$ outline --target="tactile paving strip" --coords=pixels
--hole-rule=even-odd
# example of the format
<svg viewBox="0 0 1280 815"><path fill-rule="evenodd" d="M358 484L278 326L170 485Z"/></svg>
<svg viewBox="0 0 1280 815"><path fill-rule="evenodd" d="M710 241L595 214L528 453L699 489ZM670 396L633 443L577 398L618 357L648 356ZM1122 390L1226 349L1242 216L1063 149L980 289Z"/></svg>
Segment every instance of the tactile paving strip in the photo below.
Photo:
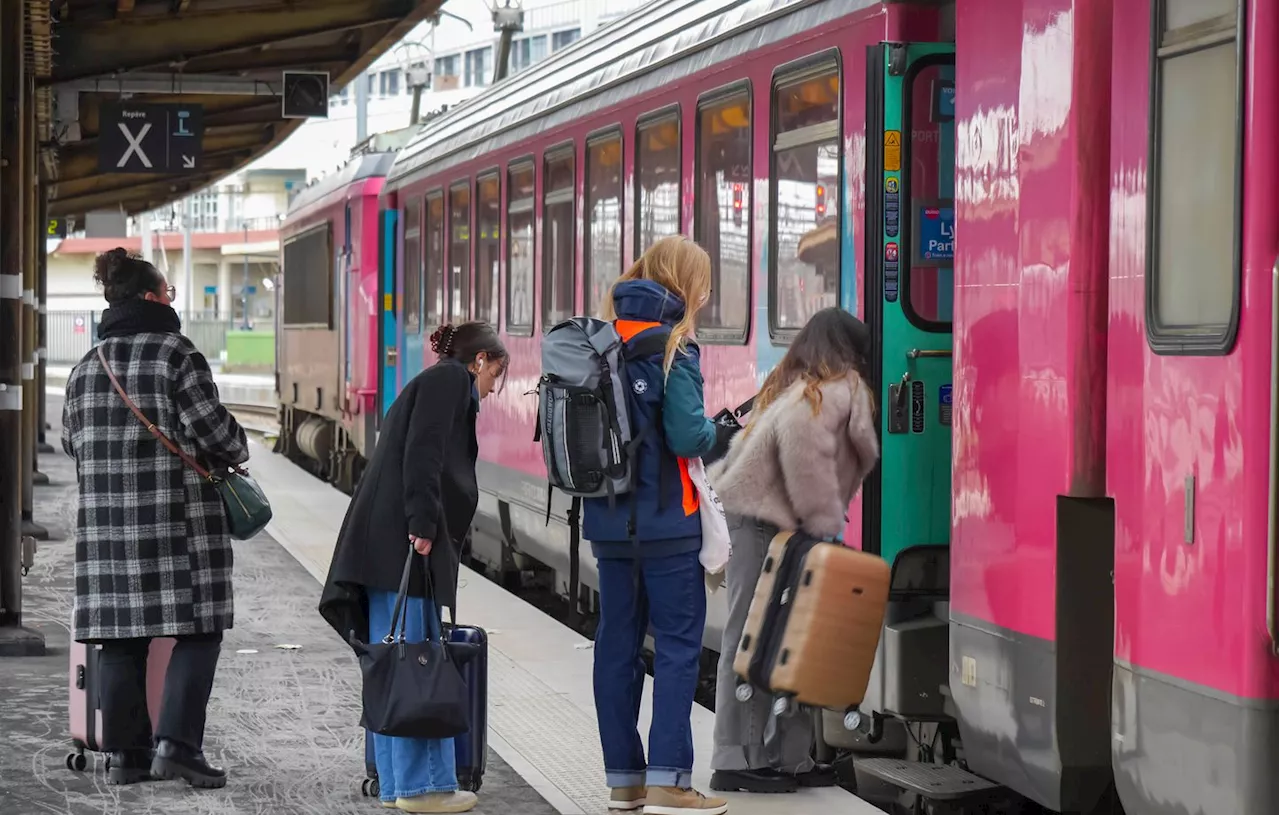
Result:
<svg viewBox="0 0 1280 815"><path fill-rule="evenodd" d="M854 761L854 766L857 771L868 773L903 788L939 799L952 799L995 788L996 784L955 766L922 763L889 758L877 758Z"/></svg>
<svg viewBox="0 0 1280 815"><path fill-rule="evenodd" d="M491 729L505 740L585 813L607 813L607 795L602 754L595 720L590 716L497 649L490 639L489 720Z"/></svg>

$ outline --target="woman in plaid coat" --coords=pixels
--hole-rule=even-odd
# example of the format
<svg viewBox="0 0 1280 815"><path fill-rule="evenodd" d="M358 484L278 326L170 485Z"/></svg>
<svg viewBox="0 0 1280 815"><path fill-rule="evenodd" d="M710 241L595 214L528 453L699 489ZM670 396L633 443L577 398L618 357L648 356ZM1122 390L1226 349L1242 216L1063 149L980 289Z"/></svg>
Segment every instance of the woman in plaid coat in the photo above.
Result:
<svg viewBox="0 0 1280 815"><path fill-rule="evenodd" d="M224 507L216 489L159 442L115 390L95 348L74 369L68 381L63 418L63 448L77 464L79 499L76 533L74 639L102 645L99 662L102 748L113 753L108 780L118 784L158 778L183 778L196 787L222 787L226 773L206 763L201 752L205 718L224 630L233 627L232 548ZM175 291L153 265L116 249L97 257L94 272L109 304L98 331L106 361L128 397L159 430L192 457L212 467L246 462L249 454L244 431L221 404L207 361L181 333L181 323L171 304ZM146 701L146 665L151 639L159 637L177 638L166 679L161 716L153 735Z"/></svg>

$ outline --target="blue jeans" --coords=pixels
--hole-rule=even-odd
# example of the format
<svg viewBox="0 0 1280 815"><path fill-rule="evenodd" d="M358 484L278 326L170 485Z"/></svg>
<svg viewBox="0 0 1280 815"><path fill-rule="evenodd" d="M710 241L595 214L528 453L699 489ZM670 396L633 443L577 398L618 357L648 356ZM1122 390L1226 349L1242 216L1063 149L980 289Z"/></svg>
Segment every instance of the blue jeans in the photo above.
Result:
<svg viewBox="0 0 1280 815"><path fill-rule="evenodd" d="M599 559L600 614L594 649L594 695L608 785L612 788L642 786L691 787L694 752L690 717L696 688L706 611L705 577L696 552L639 560L639 582L635 575L636 561L629 559ZM653 715L649 738L649 762L638 732L638 722L645 672L640 653L646 631L651 625L655 642Z"/></svg>
<svg viewBox="0 0 1280 815"><path fill-rule="evenodd" d="M375 760L378 772L381 801L394 801L398 798L409 798L433 792L449 792L458 790L454 739L421 739L386 736L370 733L374 741ZM431 637L440 638L440 623L438 613L433 602L410 596L407 600L406 638L407 642L420 642L426 639L426 624L430 625ZM368 594L371 640L378 641L389 631L396 598L395 593L370 590Z"/></svg>

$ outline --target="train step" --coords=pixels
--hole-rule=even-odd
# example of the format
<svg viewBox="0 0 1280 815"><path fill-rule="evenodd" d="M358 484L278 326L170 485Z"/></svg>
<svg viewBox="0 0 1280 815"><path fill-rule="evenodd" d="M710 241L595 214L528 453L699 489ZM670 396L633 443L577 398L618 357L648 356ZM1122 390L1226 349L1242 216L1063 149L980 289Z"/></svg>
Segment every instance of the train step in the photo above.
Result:
<svg viewBox="0 0 1280 815"><path fill-rule="evenodd" d="M867 758L853 761L855 771L866 773L908 791L918 793L928 798L940 800L954 800L985 791L997 789L999 785L956 766L932 764L908 761L894 758Z"/></svg>

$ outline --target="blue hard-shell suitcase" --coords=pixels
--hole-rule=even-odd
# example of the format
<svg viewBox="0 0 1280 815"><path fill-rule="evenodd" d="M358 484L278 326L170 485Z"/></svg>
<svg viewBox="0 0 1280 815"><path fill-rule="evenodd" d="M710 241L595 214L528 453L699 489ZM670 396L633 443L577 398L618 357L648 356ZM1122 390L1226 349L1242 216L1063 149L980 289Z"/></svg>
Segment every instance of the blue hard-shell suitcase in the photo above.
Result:
<svg viewBox="0 0 1280 815"><path fill-rule="evenodd" d="M479 646L478 653L463 667L463 676L468 688L470 732L455 738L456 771L460 789L479 792L487 765L487 691L488 661L487 634L482 628L471 626L454 626L450 631L450 641L471 643ZM362 793L368 797L380 798L380 788L374 752L374 742L371 734L365 731L365 760L366 778L362 784Z"/></svg>
<svg viewBox="0 0 1280 815"><path fill-rule="evenodd" d="M463 676L467 686L470 705L469 716L470 728L468 732L455 738L456 767L460 790L479 791L487 765L487 745L488 647L487 634L481 627L457 625L450 630L450 641L470 643L478 646L478 653L463 666Z"/></svg>

